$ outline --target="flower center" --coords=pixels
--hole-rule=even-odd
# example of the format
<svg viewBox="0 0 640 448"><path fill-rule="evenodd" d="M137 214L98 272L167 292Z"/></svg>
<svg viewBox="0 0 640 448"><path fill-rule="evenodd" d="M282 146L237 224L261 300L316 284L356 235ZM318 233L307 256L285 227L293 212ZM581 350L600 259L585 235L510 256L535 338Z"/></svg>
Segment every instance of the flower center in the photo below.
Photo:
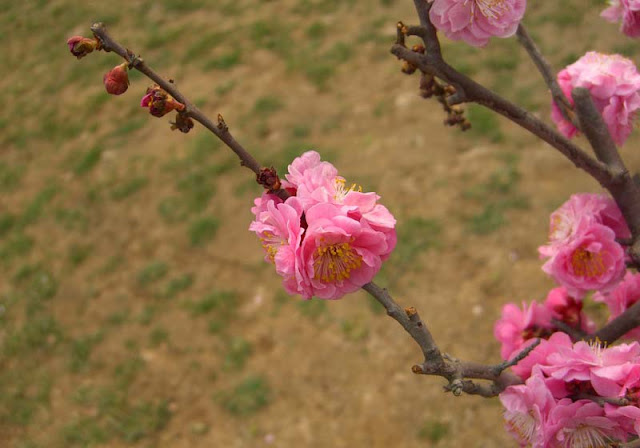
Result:
<svg viewBox="0 0 640 448"><path fill-rule="evenodd" d="M536 420L531 411L527 413L521 413L519 412L512 415L507 420L507 424L512 431L517 435L521 442L529 443L533 440L536 430Z"/></svg>
<svg viewBox="0 0 640 448"><path fill-rule="evenodd" d="M335 186L335 190L334 199L339 203L341 203L349 192L354 191L362 192L362 187L354 183L348 189L346 186L346 180L342 178L337 178L334 180Z"/></svg>
<svg viewBox="0 0 640 448"><path fill-rule="evenodd" d="M269 258L271 262L274 262L277 253L280 246L285 244L285 241L273 233L268 231L266 231L261 233L260 240L265 251L266 251Z"/></svg>
<svg viewBox="0 0 640 448"><path fill-rule="evenodd" d="M608 439L609 439L600 428L598 428L584 424L579 424L576 428L570 429L565 428L563 431L565 432L565 441L564 446L568 448L605 448L609 446Z"/></svg>
<svg viewBox="0 0 640 448"><path fill-rule="evenodd" d="M505 4L505 0L474 0L475 5L486 18L493 19L497 19L505 13L509 11L509 6ZM474 8L472 3L472 15L475 13Z"/></svg>
<svg viewBox="0 0 640 448"><path fill-rule="evenodd" d="M586 277L598 277L606 272L606 267L601 252L594 253L581 248L579 248L572 254L570 263L576 275Z"/></svg>
<svg viewBox="0 0 640 448"><path fill-rule="evenodd" d="M354 251L350 244L346 243L338 243L331 245L322 245L317 248L314 255L314 278L329 283L349 279L351 271L360 267L362 262L362 257Z"/></svg>

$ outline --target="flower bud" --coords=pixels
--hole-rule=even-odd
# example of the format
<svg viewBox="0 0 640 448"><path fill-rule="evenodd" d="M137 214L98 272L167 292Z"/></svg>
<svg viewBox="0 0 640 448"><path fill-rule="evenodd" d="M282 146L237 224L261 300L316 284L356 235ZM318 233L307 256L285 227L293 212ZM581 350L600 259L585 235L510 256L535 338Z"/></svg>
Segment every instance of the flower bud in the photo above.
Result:
<svg viewBox="0 0 640 448"><path fill-rule="evenodd" d="M148 88L145 96L141 100L140 106L149 108L150 114L157 117L161 117L173 110L181 111L185 109L184 105L176 100L164 90L157 85Z"/></svg>
<svg viewBox="0 0 640 448"><path fill-rule="evenodd" d="M192 119L188 117L181 113L177 113L175 122L170 122L171 126L171 130L179 130L184 133L188 133L194 126L194 123Z"/></svg>
<svg viewBox="0 0 640 448"><path fill-rule="evenodd" d="M121 95L128 89L129 83L127 63L118 65L104 75L103 82L108 93L114 95Z"/></svg>
<svg viewBox="0 0 640 448"><path fill-rule="evenodd" d="M82 36L73 36L67 40L67 44L71 53L79 59L94 51L100 49L100 42L96 39L87 38Z"/></svg>

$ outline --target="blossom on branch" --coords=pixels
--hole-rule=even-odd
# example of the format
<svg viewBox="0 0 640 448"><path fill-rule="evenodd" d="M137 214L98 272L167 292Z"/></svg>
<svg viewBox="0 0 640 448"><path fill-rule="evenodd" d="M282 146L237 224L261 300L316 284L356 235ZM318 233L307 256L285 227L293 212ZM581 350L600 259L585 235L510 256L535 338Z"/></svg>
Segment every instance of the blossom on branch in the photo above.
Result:
<svg viewBox="0 0 640 448"><path fill-rule="evenodd" d="M518 26L524 15L526 7L526 0L432 0L433 2L429 12L430 20L437 29L443 31L446 36L453 40L463 40L469 44L478 47L485 46L491 37L499 37L503 38L512 36L516 31Z"/></svg>
<svg viewBox="0 0 640 448"><path fill-rule="evenodd" d="M601 17L608 21L615 23L616 22L621 21L621 32L630 37L640 37L640 0L609 0L610 6L601 13Z"/></svg>
<svg viewBox="0 0 640 448"><path fill-rule="evenodd" d="M590 194L575 194L552 214L550 218L549 243L539 248L540 255L548 259L542 269L567 289L568 294L578 299L591 290L605 292L612 289L623 278L625 271L625 252L621 245L617 242L615 238L629 238L630 232L621 213L614 201L606 195Z"/></svg>
<svg viewBox="0 0 640 448"><path fill-rule="evenodd" d="M339 188L345 182L331 163L320 160L318 152L310 151L292 161L282 187L292 195L284 201L273 194L265 194L255 200L252 210L256 218L249 228L259 236L266 253L265 259L275 264L277 273L282 276L285 289L291 294L300 294L307 300L314 296L324 299L338 299L370 282L379 270L383 261L389 256L396 243L395 220L386 208L377 203L379 196L374 193L363 193L359 190Z"/></svg>
<svg viewBox="0 0 640 448"><path fill-rule="evenodd" d="M622 146L632 131L632 123L640 106L640 75L632 61L619 55L607 55L594 52L587 52L584 56L558 73L557 81L568 100L573 105L571 93L574 88L581 87L589 90L596 107L601 114L615 143ZM551 117L562 134L570 138L578 134L578 129L565 119L557 105L553 101Z"/></svg>

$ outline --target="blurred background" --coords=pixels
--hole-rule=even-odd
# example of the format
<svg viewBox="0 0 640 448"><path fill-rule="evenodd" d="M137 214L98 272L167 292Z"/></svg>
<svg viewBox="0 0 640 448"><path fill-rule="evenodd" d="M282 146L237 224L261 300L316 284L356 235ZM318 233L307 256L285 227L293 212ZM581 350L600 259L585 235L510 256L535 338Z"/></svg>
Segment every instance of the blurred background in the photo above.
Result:
<svg viewBox="0 0 640 448"><path fill-rule="evenodd" d="M363 292L332 302L288 297L255 236L247 231L252 201L262 191L229 150L197 125L187 136L168 129L172 114L157 120L138 105L150 81L133 71L129 91L118 98L107 95L102 84L103 73L122 61L114 54L94 53L79 61L69 54L65 40L75 34L88 35L92 21L105 21L114 37L141 56L213 117L221 112L236 137L265 165L274 164L282 173L293 158L311 148L335 164L346 179L378 194L398 219L399 247L375 281L389 288L401 305L417 307L442 350L462 359L488 363L499 362L499 348L491 333L503 303L543 299L553 283L542 274L536 248L546 240L549 213L576 191L600 191L597 185L554 151L512 124L476 106L466 108L474 129L465 133L441 125L445 117L436 101L418 97L418 75L405 76L390 51L397 19L416 24L412 2L403 0L221 0L72 2L71 1L3 1L0 23L2 109L0 125L0 446L21 448L62 447L514 447L503 428L499 401L442 393L443 379L413 375L409 368L422 359L415 343ZM604 1L567 0L562 2L530 2L525 22L556 70L591 50L622 53L638 62L637 44L598 17ZM442 39L449 63L547 119L550 107L546 88L516 39L494 40L483 50ZM622 152L634 171L640 166L637 137L630 138Z"/></svg>

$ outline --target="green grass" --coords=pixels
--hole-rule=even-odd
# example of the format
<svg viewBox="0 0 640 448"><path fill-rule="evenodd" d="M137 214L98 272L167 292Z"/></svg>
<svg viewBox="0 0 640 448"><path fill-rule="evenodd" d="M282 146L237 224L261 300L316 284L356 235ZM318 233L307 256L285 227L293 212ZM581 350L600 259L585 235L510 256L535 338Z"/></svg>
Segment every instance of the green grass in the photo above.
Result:
<svg viewBox="0 0 640 448"><path fill-rule="evenodd" d="M421 426L417 433L417 437L423 440L427 440L433 444L437 443L442 440L448 436L450 432L450 428L448 423L443 423L436 421L428 421Z"/></svg>
<svg viewBox="0 0 640 448"><path fill-rule="evenodd" d="M80 244L72 244L68 249L68 259L71 265L75 267L80 265L85 262L90 255L93 250L93 246L89 244L84 245Z"/></svg>
<svg viewBox="0 0 640 448"><path fill-rule="evenodd" d="M84 371L88 368L88 364L92 349L96 345L101 342L103 337L102 333L99 332L94 334L79 338L71 341L71 350L69 364L70 371L75 373Z"/></svg>
<svg viewBox="0 0 640 448"><path fill-rule="evenodd" d="M25 172L25 165L11 165L8 163L0 161L0 191L12 191L16 189L20 184L22 178Z"/></svg>
<svg viewBox="0 0 640 448"><path fill-rule="evenodd" d="M74 164L73 169L74 174L79 176L87 174L89 172L97 165L101 158L103 150L103 148L99 146L94 146L81 155L78 161Z"/></svg>
<svg viewBox="0 0 640 448"><path fill-rule="evenodd" d="M241 370L245 365L253 350L251 344L241 337L237 337L230 340L227 345L227 351L223 363L223 368L226 370L235 370L233 371Z"/></svg>
<svg viewBox="0 0 640 448"><path fill-rule="evenodd" d="M112 189L110 195L113 200L120 201L125 199L133 195L139 191L147 185L149 181L147 177L140 176L136 176L126 180Z"/></svg>
<svg viewBox="0 0 640 448"><path fill-rule="evenodd" d="M185 274L180 276L173 278L167 283L161 295L162 298L173 299L177 295L189 289L193 284L194 278L194 274Z"/></svg>
<svg viewBox="0 0 640 448"><path fill-rule="evenodd" d="M312 320L318 320L322 316L326 315L328 312L327 302L323 300L319 299L313 299L309 300L303 300L296 303L296 305L299 311L303 316Z"/></svg>
<svg viewBox="0 0 640 448"><path fill-rule="evenodd" d="M168 330L162 327L155 327L149 335L149 343L152 347L156 347L160 345L169 341L169 334Z"/></svg>
<svg viewBox="0 0 640 448"><path fill-rule="evenodd" d="M249 26L249 37L256 47L269 50L282 57L286 57L290 52L294 45L289 33L288 27L276 19L271 20L260 20L253 23Z"/></svg>
<svg viewBox="0 0 640 448"><path fill-rule="evenodd" d="M261 116L274 113L280 110L284 107L284 104L280 98L273 96L264 96L257 99L254 104L253 109L253 113L258 116Z"/></svg>
<svg viewBox="0 0 640 448"><path fill-rule="evenodd" d="M239 48L233 48L235 49L226 50L222 53L213 57L205 62L202 67L205 71L210 70L229 70L234 67L242 63L242 50Z"/></svg>
<svg viewBox="0 0 640 448"><path fill-rule="evenodd" d="M500 124L496 113L482 106L471 104L467 107L466 115L472 126L469 132L465 134L471 137L481 137L486 139L493 143L498 143L504 141L504 136L500 129Z"/></svg>
<svg viewBox="0 0 640 448"><path fill-rule="evenodd" d="M187 302L186 306L193 317L201 316L215 311L218 314L222 316L229 316L235 310L236 302L236 297L234 293L230 291L218 290L214 290L202 298L201 300L193 302L194 301Z"/></svg>
<svg viewBox="0 0 640 448"><path fill-rule="evenodd" d="M268 405L271 397L271 391L268 382L264 377L258 376L250 376L235 386L233 390L221 393L217 398L223 408L231 414L237 417L247 417L253 415L263 408Z"/></svg>
<svg viewBox="0 0 640 448"><path fill-rule="evenodd" d="M23 212L19 223L23 226L27 226L35 223L40 218L44 211L46 205L53 200L53 199L59 191L59 187L55 185L51 185L44 188L39 192L35 196L27 206Z"/></svg>
<svg viewBox="0 0 640 448"><path fill-rule="evenodd" d="M191 246L195 247L202 246L213 239L216 235L219 224L219 220L213 217L208 217L204 216L196 219L190 223L188 233Z"/></svg>
<svg viewBox="0 0 640 448"><path fill-rule="evenodd" d="M151 286L160 280L166 277L169 271L168 265L164 262L159 260L156 260L149 263L138 272L137 277L137 282L139 286L146 287Z"/></svg>

